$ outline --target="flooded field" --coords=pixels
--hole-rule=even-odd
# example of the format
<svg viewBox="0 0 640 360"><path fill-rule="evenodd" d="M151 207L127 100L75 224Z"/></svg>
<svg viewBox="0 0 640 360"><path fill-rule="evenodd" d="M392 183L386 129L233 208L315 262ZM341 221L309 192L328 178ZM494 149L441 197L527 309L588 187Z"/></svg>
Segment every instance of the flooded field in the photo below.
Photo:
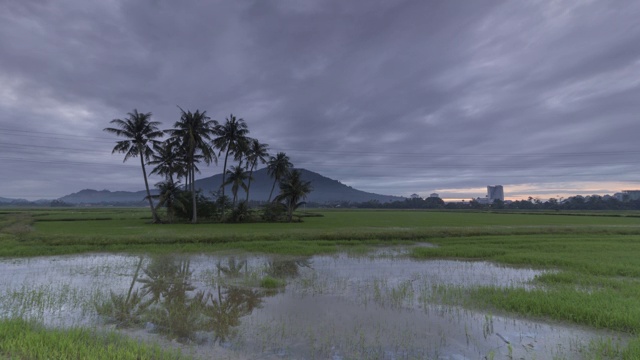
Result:
<svg viewBox="0 0 640 360"><path fill-rule="evenodd" d="M173 256L94 255L46 257L0 261L0 309L3 316L35 319L49 326L63 327L76 326L116 329L130 336L183 349L185 353L204 358L257 359L523 359L586 359L590 341L625 342L622 336L573 326L532 321L445 305L442 300L448 296L463 296L465 288L481 286L508 287L530 287L532 279L542 271L498 266L492 263L437 260L417 261L406 257L402 249L381 251L364 256L337 255L296 258L240 255L214 256L207 255Z"/></svg>

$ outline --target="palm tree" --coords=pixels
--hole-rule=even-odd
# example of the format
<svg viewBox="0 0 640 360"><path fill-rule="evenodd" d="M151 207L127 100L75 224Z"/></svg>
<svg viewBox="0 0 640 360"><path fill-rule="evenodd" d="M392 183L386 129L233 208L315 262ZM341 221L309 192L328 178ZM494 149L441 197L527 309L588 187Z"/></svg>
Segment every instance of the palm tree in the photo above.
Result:
<svg viewBox="0 0 640 360"><path fill-rule="evenodd" d="M105 131L127 139L118 141L113 149L112 153L118 152L125 153L124 162L126 162L129 158L139 156L143 174L147 196L151 210L154 222L160 222L152 202L145 166L145 159L147 162L153 153L152 146L156 145L159 141L154 139L163 137L163 132L158 129L159 122L150 121L152 113L140 113L135 109L129 113L127 119L114 119L109 122L117 127L111 128L104 128Z"/></svg>
<svg viewBox="0 0 640 360"><path fill-rule="evenodd" d="M190 186L190 190L192 194L192 223L197 223L196 193L195 182L196 163L201 159L208 164L217 160L215 153L209 144L211 137L214 133L215 129L218 125L217 121L211 119L206 115L206 111L200 112L197 110L193 113L189 111L185 111L179 107L181 114L180 120L175 123L173 129L167 131L172 137L184 149L187 168L187 182Z"/></svg>
<svg viewBox="0 0 640 360"><path fill-rule="evenodd" d="M272 196L276 183L288 175L290 170L293 166L288 157L284 152L279 152L275 157L271 156L267 167L268 174L274 178L274 182L269 196L268 202L272 201L271 200Z"/></svg>
<svg viewBox="0 0 640 360"><path fill-rule="evenodd" d="M217 137L213 140L213 146L220 151L219 156L224 150L225 154L223 169L222 194L224 198L224 185L226 181L226 172L228 157L230 153L234 154L236 159L239 160L246 146L247 140L247 136L249 132L247 125L243 119L238 119L231 113L223 125L218 125L216 128L216 133ZM222 212L224 217L224 209L223 207Z"/></svg>
<svg viewBox="0 0 640 360"><path fill-rule="evenodd" d="M259 162L265 165L268 154L268 144L261 143L256 139L250 139L249 146L247 154L247 167L249 167L249 175L248 184L246 192L246 200L247 204L249 200L249 192L251 184L252 178L252 174L255 168Z"/></svg>
<svg viewBox="0 0 640 360"><path fill-rule="evenodd" d="M181 177L186 176L187 170L185 159L179 148L179 144L174 139L170 139L163 142L158 145L154 146L154 153L151 157L151 161L148 162L149 165L156 165L149 174L155 174L164 176L167 182L174 183ZM174 174L178 178L174 179Z"/></svg>
<svg viewBox="0 0 640 360"><path fill-rule="evenodd" d="M176 206L183 210L185 209L185 205L180 201L181 197L180 196L182 190L180 188L179 182L174 182L170 180L166 180L155 184L155 187L159 190L159 194L155 196L158 200L157 208L164 206L167 208L167 218L169 223L173 222Z"/></svg>
<svg viewBox="0 0 640 360"><path fill-rule="evenodd" d="M294 210L305 203L299 200L304 200L308 194L312 191L311 183L308 181L303 181L301 178L301 172L298 170L293 170L280 184L280 194L273 201L279 202L284 201L287 209L289 222L292 222L292 215Z"/></svg>
<svg viewBox="0 0 640 360"><path fill-rule="evenodd" d="M237 166L233 166L226 172L229 176L223 184L223 186L230 184L232 184L232 188L231 188L233 196L233 207L236 203L238 190L241 188L246 191L248 191L248 187L244 180L250 179L247 173L243 167L241 163Z"/></svg>

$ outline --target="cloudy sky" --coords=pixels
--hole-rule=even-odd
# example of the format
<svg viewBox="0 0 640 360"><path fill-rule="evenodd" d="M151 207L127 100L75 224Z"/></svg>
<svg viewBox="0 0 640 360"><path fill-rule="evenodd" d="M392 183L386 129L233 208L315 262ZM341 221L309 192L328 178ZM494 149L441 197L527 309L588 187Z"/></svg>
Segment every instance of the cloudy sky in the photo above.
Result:
<svg viewBox="0 0 640 360"><path fill-rule="evenodd" d="M485 196L487 185L504 184L506 198L567 196L573 194L606 194L640 187L640 0L533 0L529 1L467 0L274 0L202 1L145 0L0 0L0 196L25 199L56 198L82 189L143 190L141 170L137 161L122 162L122 154L110 154L116 137L102 131L113 118L123 118L134 109L149 113L167 129L180 117L177 105L188 110L205 110L212 118L223 122L231 113L247 122L252 136L269 144L272 152L286 151L296 166L323 174L361 190L393 195L438 193L445 199ZM201 178L222 172L222 165L203 168Z"/></svg>

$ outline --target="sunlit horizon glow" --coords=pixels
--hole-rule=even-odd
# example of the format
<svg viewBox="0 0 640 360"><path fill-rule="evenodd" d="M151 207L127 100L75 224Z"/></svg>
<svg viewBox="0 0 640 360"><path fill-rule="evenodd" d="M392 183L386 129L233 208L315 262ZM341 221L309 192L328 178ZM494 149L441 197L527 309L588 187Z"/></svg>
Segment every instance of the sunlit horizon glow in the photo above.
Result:
<svg viewBox="0 0 640 360"><path fill-rule="evenodd" d="M608 181L610 182L561 183L535 184L503 185L505 200L526 200L530 198L546 201L551 198L562 199L578 195L583 196L597 195L601 196L608 195L613 195L624 190L633 190L640 189L640 182L626 182ZM448 202L469 201L473 199L486 197L487 194L486 187L482 188L454 189L443 189L437 190L431 193L438 193L443 200ZM421 197L427 197L431 194L425 194Z"/></svg>

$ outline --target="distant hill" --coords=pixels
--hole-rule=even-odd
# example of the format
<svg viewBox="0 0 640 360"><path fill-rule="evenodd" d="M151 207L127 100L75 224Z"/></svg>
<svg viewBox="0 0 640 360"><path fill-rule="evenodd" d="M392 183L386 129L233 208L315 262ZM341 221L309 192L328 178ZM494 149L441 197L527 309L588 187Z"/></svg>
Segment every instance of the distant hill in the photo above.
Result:
<svg viewBox="0 0 640 360"><path fill-rule="evenodd" d="M384 202L402 200L405 198L395 196L383 195L361 191L343 184L336 180L331 179L314 172L303 169L299 169L302 173L302 180L310 181L313 188L306 201L323 204L341 202L363 202L374 200ZM145 198L146 194L145 190L134 192L85 189L81 191L61 197L60 200L70 204L99 204L146 205ZM250 200L259 201L267 201L274 181L268 174L266 168L254 171L250 191ZM211 197L211 193L218 190L222 181L222 174L218 174L205 178L196 180L196 187L202 190L204 195ZM232 197L231 187L229 184L225 189L225 194ZM238 194L239 199L245 199L246 193L241 189ZM273 196L277 195L279 191L277 183Z"/></svg>
<svg viewBox="0 0 640 360"><path fill-rule="evenodd" d="M0 197L0 204L20 204L29 203L29 201L24 199L15 199Z"/></svg>
<svg viewBox="0 0 640 360"><path fill-rule="evenodd" d="M146 191L129 192L127 191L115 191L103 190L99 191L90 189L84 189L84 190L64 196L58 199L66 203L73 204L113 204L115 203L131 205L145 205Z"/></svg>
<svg viewBox="0 0 640 360"><path fill-rule="evenodd" d="M313 202L322 204L346 201L351 202L366 202L372 200L376 200L380 202L386 202L402 200L405 199L397 196L383 195L361 191L319 174L305 169L297 169L301 171L302 179L311 182L313 190L308 196L306 202ZM273 185L273 179L269 176L266 168L254 171L250 191L250 200L259 201L267 201ZM202 189L207 195L218 189L222 183L222 174L218 174L213 176L201 179L196 181L196 187ZM245 199L246 193L241 189L238 193L239 199ZM225 195L231 196L231 185L225 188ZM274 197L279 193L278 184L272 193Z"/></svg>
<svg viewBox="0 0 640 360"><path fill-rule="evenodd" d="M30 206L46 206L50 204L51 200L42 199L33 201L29 201L25 199L18 198L18 199L0 197L0 206L11 207L17 206L21 207Z"/></svg>

